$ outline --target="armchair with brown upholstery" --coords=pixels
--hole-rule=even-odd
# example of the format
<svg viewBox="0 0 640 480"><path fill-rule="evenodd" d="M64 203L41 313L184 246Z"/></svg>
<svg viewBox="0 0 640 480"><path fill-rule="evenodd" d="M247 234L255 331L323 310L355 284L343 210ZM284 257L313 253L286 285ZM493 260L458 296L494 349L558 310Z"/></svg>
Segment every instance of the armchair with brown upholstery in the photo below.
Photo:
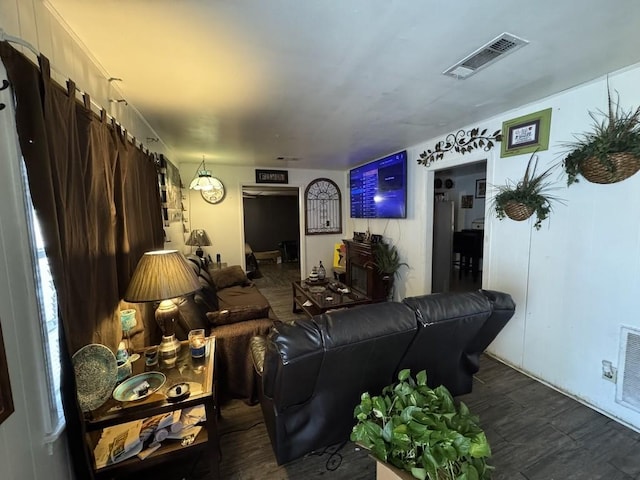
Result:
<svg viewBox="0 0 640 480"><path fill-rule="evenodd" d="M190 329L203 328L216 337L216 380L218 384L218 394L222 401L232 398L239 398L250 404L258 403L258 378L252 363L249 346L251 338L256 335L266 335L273 325L274 315L267 300L247 277L241 267L237 265L215 270L207 270L198 257L187 255L203 287L192 296L182 298L178 304L179 314L176 324L176 335L178 339L185 340Z"/></svg>

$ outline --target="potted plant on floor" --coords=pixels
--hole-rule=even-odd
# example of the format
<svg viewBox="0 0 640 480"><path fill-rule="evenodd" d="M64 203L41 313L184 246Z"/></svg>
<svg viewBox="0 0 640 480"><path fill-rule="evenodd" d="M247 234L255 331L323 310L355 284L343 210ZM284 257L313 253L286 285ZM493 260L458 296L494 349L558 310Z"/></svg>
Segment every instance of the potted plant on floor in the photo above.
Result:
<svg viewBox="0 0 640 480"><path fill-rule="evenodd" d="M524 177L516 182L508 179L505 185L496 187L498 193L493 197L492 204L498 218L502 220L505 216L517 221L524 221L536 213L536 221L533 226L539 231L541 222L547 218L552 209L552 202L564 202L549 193L554 188L548 178L554 169L555 165L540 173L536 173L538 156L533 152L528 162Z"/></svg>
<svg viewBox="0 0 640 480"><path fill-rule="evenodd" d="M395 277L402 266L408 266L408 264L400 261L400 257L396 246L381 240L373 246L374 261L375 267L382 276L382 280L385 286L387 299L390 299L393 295L393 286Z"/></svg>
<svg viewBox="0 0 640 480"><path fill-rule="evenodd" d="M564 147L571 152L563 159L563 165L568 177L567 184L578 183L580 175L592 183L606 184L619 182L635 174L640 168L640 107L626 111L620 107L619 98L614 102L611 97L609 86L607 84L608 102L608 112L588 112L594 122L592 131L577 136L575 141L565 143Z"/></svg>
<svg viewBox="0 0 640 480"><path fill-rule="evenodd" d="M478 420L461 401L457 407L449 391L443 385L433 389L427 386L427 377L425 371L419 372L414 380L407 369L398 373L398 382L385 387L380 396L370 396L368 392L361 395L361 403L353 411L357 422L351 433L351 440L368 449L377 460L391 466L399 478L406 478L407 474L396 471L409 472L413 477L421 480L488 479L492 468L486 463L491 453L485 434L478 424Z"/></svg>

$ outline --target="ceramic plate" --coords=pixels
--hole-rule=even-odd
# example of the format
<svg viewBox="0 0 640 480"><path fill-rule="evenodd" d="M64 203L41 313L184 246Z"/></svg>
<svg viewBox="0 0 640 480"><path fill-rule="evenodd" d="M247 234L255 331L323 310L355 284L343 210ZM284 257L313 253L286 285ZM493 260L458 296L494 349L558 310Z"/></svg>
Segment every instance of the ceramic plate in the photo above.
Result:
<svg viewBox="0 0 640 480"><path fill-rule="evenodd" d="M72 358L76 379L77 395L80 408L84 412L96 409L109 399L117 380L117 364L115 355L106 346L99 344L90 344L83 347L74 354Z"/></svg>
<svg viewBox="0 0 640 480"><path fill-rule="evenodd" d="M113 392L113 398L121 402L132 401L139 401L153 394L164 385L166 378L164 374L160 372L147 372L132 377L121 383ZM149 384L147 388L145 384Z"/></svg>

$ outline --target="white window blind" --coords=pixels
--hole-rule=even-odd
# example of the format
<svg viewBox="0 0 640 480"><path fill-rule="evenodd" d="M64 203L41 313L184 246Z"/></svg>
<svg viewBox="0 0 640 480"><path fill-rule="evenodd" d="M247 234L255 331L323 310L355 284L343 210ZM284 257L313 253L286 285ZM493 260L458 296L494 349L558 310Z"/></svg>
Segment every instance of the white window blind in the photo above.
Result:
<svg viewBox="0 0 640 480"><path fill-rule="evenodd" d="M26 195L25 201L30 214L29 218L30 222L29 229L31 241L34 275L45 363L45 368L48 385L48 398L49 416L45 415L45 428L47 435L44 440L47 444L53 442L58 438L64 427L65 423L61 397L61 372L58 325L58 308L57 297L47 257L45 251L45 246L37 216L30 198L24 163L22 169Z"/></svg>

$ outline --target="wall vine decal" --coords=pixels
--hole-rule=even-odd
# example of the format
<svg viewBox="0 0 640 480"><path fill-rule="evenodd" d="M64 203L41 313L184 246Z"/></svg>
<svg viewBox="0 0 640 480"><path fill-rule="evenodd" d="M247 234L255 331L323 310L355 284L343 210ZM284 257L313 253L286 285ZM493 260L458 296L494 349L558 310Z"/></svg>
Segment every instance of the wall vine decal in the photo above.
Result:
<svg viewBox="0 0 640 480"><path fill-rule="evenodd" d="M497 130L492 135L487 135L487 129L480 130L479 128L474 128L470 130L460 130L457 132L448 134L445 139L439 142L435 145L434 150L428 149L421 154L417 162L427 167L434 162L443 158L445 153L452 151L463 154L470 152L477 148L483 148L484 151L490 151L494 146L496 142L500 142L502 138L501 130Z"/></svg>

